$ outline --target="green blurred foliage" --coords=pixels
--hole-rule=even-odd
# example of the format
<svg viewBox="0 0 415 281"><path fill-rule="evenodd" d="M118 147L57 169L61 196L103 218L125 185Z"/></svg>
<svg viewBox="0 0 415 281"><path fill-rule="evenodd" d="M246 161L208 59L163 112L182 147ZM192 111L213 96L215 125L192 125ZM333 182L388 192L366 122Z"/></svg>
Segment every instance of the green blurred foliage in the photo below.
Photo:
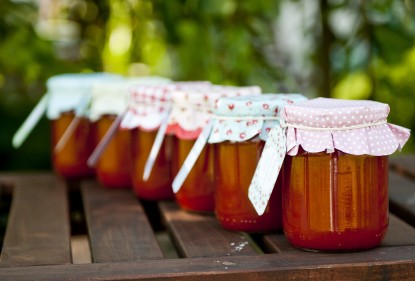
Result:
<svg viewBox="0 0 415 281"><path fill-rule="evenodd" d="M81 19L75 4L67 13L69 18L76 20L81 28L81 34L82 40L73 47L77 56L63 59L59 57L58 51L68 52L64 48L60 51L57 47L62 48L63 44L58 41L58 45L40 38L35 32L38 8L29 2L2 0L0 4L0 160L0 170L7 169L50 169L49 122L43 118L26 142L20 149L14 150L11 145L11 139L14 133L46 90L45 85L46 79L54 75L67 72L96 71L102 70L101 51L105 41L103 34L108 13L100 12L101 15L93 19ZM101 37L97 32L89 33L90 28L102 29ZM106 11L105 6L100 7L100 11ZM88 55L80 57L82 53L87 53Z"/></svg>
<svg viewBox="0 0 415 281"><path fill-rule="evenodd" d="M0 5L0 160L0 170L50 168L49 128L47 119L43 119L19 150L11 149L11 137L45 91L45 82L48 77L64 72L107 71L130 75L162 75L178 80L209 80L215 83L235 85L260 85L265 92L287 91L301 91L308 95L316 95L358 99L365 98L390 103L391 109L389 121L415 129L415 83L412 78L415 69L415 5L413 1L376 0L372 1L313 0L319 11L313 19L313 29L299 30L313 43L304 59L312 65L312 74L309 78L308 89L296 84L297 79L286 68L287 59L275 60L282 55L275 37L277 20L285 3L297 4L300 10L305 2L297 0L264 0L248 1L226 0L99 0L49 1L56 6L38 8L35 1L1 0ZM48 34L40 29L40 10L44 12L51 12L45 17L51 21L47 27L53 29ZM338 19L340 14L348 16L351 24L342 27ZM415 144L411 141L404 151L415 151ZM60 34L62 26L73 33Z"/></svg>

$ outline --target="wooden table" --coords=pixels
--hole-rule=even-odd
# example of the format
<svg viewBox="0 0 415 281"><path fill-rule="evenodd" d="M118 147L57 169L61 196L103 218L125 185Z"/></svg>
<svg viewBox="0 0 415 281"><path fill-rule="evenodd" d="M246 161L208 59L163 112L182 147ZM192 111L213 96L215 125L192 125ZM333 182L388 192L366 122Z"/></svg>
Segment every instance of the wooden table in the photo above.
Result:
<svg viewBox="0 0 415 281"><path fill-rule="evenodd" d="M381 247L361 252L336 254L303 252L290 246L282 233L269 235L250 235L223 230L213 216L193 214L181 211L174 202L151 203L138 201L130 190L106 190L93 180L71 183L65 183L50 173L22 173L0 174L1 201L12 200L0 261L0 280L165 280L331 280L415 280L415 155L391 158L390 187L390 224L389 231Z"/></svg>

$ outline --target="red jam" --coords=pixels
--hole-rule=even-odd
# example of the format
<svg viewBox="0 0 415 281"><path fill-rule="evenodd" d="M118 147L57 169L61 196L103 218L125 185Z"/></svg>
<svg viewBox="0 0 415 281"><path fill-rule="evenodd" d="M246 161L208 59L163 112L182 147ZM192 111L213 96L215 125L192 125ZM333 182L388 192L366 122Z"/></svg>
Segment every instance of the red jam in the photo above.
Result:
<svg viewBox="0 0 415 281"><path fill-rule="evenodd" d="M95 134L94 126L90 123L88 119L82 118L75 130L62 149L58 152L53 151L52 154L52 162L54 169L57 173L65 178L80 178L94 175L94 169L89 168L86 163L95 146ZM73 119L75 114L71 112L63 113L57 120L52 120L51 125L51 138L52 150L53 150L60 139Z"/></svg>
<svg viewBox="0 0 415 281"><path fill-rule="evenodd" d="M130 167L131 169L130 140L130 130L118 130L113 137L101 156L96 167L96 172L98 180L105 186L113 188L125 188L131 186ZM114 121L117 116L111 115L104 115L96 122L97 138L98 143L104 136Z"/></svg>
<svg viewBox="0 0 415 281"><path fill-rule="evenodd" d="M282 183L281 179L278 180L263 215L259 216L253 206L248 197L248 189L265 143L257 138L255 140L237 143L228 141L222 142L214 145L215 157L216 186L215 193L216 205L215 212L217 217L224 228L236 231L254 232L254 233L275 231L281 229L281 188Z"/></svg>
<svg viewBox="0 0 415 281"><path fill-rule="evenodd" d="M307 250L336 251L352 251L373 248L380 244L386 232L388 224L388 156L351 155L336 151L332 153L302 153L293 157L286 155L285 169L283 175L283 226L286 237L293 246Z"/></svg>
<svg viewBox="0 0 415 281"><path fill-rule="evenodd" d="M180 207L188 211L201 212L214 212L214 178L213 145L207 144L203 149L195 164L178 192L176 194L176 200ZM195 140L186 140L175 137L173 139L174 144L172 165L173 169L173 174L176 175L187 157L195 142Z"/></svg>
<svg viewBox="0 0 415 281"><path fill-rule="evenodd" d="M148 180L144 182L143 177L145 164L148 158L156 137L157 131L148 132L138 129L134 129L131 131L132 135L132 155L133 159L131 175L134 191L139 198L150 200L158 200L173 199L174 195L172 189L171 154L172 136L165 136L165 137L156 160L152 171Z"/></svg>

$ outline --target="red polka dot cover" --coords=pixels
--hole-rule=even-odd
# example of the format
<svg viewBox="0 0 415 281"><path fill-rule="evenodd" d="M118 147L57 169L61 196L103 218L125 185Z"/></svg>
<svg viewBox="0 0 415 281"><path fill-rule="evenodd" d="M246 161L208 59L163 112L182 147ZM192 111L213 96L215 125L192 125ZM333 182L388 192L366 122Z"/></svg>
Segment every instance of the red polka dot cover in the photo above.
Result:
<svg viewBox="0 0 415 281"><path fill-rule="evenodd" d="M366 154L375 156L390 155L398 149L401 149L409 138L410 134L410 130L399 126L387 123L386 119L390 110L389 106L383 103L365 100L344 100L324 98L318 98L299 104L287 105L282 112L281 117L285 122L287 127L287 153L292 156L297 155L300 145L306 152L323 152L321 151L333 152L335 148L349 154L358 155Z"/></svg>
<svg viewBox="0 0 415 281"><path fill-rule="evenodd" d="M240 142L248 140L258 135L262 140L266 140L271 129L279 124L279 116L282 109L285 105L306 101L307 98L299 94L266 94L258 96L223 98L218 101L214 110L215 117L212 130L209 139L209 143L217 143L225 141L233 141Z"/></svg>
<svg viewBox="0 0 415 281"><path fill-rule="evenodd" d="M251 95L261 95L261 88L257 86L239 87L215 85L208 88L203 88L185 89L172 92L172 109L169 121L167 132L175 134L180 139L193 140L197 139L202 130L211 118L213 108L216 102L222 97L242 96Z"/></svg>

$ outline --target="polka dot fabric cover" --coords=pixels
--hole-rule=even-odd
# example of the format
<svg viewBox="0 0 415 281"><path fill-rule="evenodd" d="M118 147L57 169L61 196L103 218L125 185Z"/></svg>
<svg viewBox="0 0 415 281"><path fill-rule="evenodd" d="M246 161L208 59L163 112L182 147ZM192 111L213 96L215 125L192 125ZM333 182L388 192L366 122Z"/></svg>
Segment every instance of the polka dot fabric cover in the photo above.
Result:
<svg viewBox="0 0 415 281"><path fill-rule="evenodd" d="M191 89L176 91L172 92L172 110L169 121L168 133L172 133L181 139L192 140L197 139L202 130L211 118L213 108L215 104L221 97L236 96L257 95L261 94L261 90L258 86L240 87L214 85L208 88Z"/></svg>
<svg viewBox="0 0 415 281"><path fill-rule="evenodd" d="M203 88L210 87L211 83L207 81L198 81L196 82L177 82L169 84L159 85L136 86L132 88L129 95L127 112L121 123L120 127L123 129L130 129L139 128L145 131L152 131L157 130L160 126L171 107L171 102L172 92L183 89Z"/></svg>
<svg viewBox="0 0 415 281"><path fill-rule="evenodd" d="M409 138L410 134L410 130L396 125L386 123L380 124L378 123L385 122L390 110L387 104L372 101L360 100L343 100L323 98L318 98L300 104L286 105L281 116L287 124L287 153L292 156L297 155L300 145L305 151L314 153L324 151L331 152L337 149L349 154L358 155L366 154L375 156L390 155L398 149L401 149ZM346 128L352 126L358 126L364 124L369 124L362 128ZM300 125L303 128L295 128ZM326 128L333 128L332 130Z"/></svg>
<svg viewBox="0 0 415 281"><path fill-rule="evenodd" d="M225 141L229 141L242 142L250 139L258 135L261 139L265 141L271 129L279 124L279 120L265 120L257 118L259 117L273 117L279 117L281 110L286 105L306 101L307 98L299 94L263 94L265 95L256 96L227 98L223 98L218 101L214 110L215 118L209 141L209 143L217 143ZM233 117L230 119L225 119L228 117Z"/></svg>

